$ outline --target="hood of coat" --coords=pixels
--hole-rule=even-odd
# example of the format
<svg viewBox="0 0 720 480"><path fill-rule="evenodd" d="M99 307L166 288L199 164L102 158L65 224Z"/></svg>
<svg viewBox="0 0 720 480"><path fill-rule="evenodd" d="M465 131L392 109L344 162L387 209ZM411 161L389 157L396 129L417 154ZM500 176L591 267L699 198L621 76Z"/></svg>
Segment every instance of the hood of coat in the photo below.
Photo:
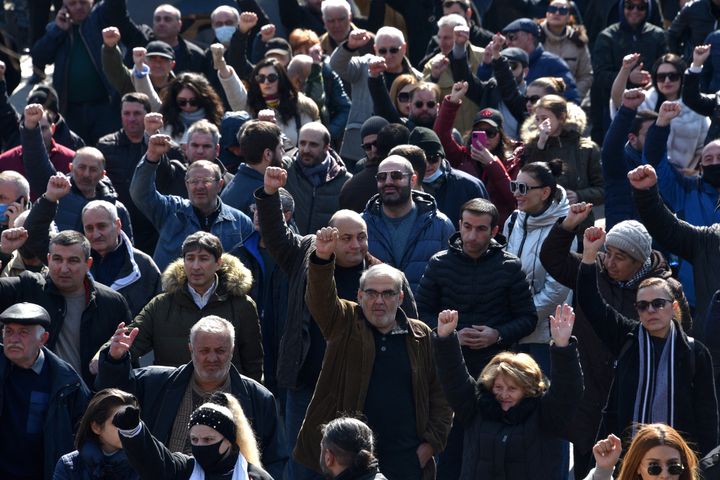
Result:
<svg viewBox="0 0 720 480"><path fill-rule="evenodd" d="M583 110L578 106L568 100L567 105L567 118L565 122L562 126L562 131L561 136L571 135L578 136L582 136L587 126L587 117ZM536 142L539 135L539 131L536 122L535 113L526 119L521 128L521 138L523 143L527 144Z"/></svg>
<svg viewBox="0 0 720 480"><path fill-rule="evenodd" d="M412 190L411 195L417 209L418 215L419 216L429 212L432 213L437 213L437 204L433 196L424 192L416 190ZM376 194L368 201L366 209L369 214L380 216L381 214L382 202L379 194Z"/></svg>
<svg viewBox="0 0 720 480"><path fill-rule="evenodd" d="M619 22L621 26L629 30L641 30L651 17L653 10L655 0L646 0L647 8L645 19L634 29L631 28L627 22L626 18L624 14L624 5L626 2L626 0L618 0L618 16Z"/></svg>
<svg viewBox="0 0 720 480"><path fill-rule="evenodd" d="M231 295L240 296L248 294L251 288L253 279L251 271L237 258L231 254L224 253L221 257L223 262L221 268L217 273L218 277L218 288ZM167 293L173 293L181 290L187 284L187 275L184 269L183 259L179 258L170 264L165 270L162 275L162 283L163 291Z"/></svg>
<svg viewBox="0 0 720 480"><path fill-rule="evenodd" d="M575 26L567 25L563 31L559 35L554 33L549 29L545 20L540 23L541 29L541 41L544 43L549 43L553 44L560 43L566 40L573 42L576 46L581 47L588 44L588 38L584 26Z"/></svg>
<svg viewBox="0 0 720 480"><path fill-rule="evenodd" d="M540 214L534 216L522 211L518 211L515 228L516 227L519 232L523 227L529 231L554 225L558 219L566 216L570 205L565 190L561 185L557 185L559 200L553 200L548 208Z"/></svg>

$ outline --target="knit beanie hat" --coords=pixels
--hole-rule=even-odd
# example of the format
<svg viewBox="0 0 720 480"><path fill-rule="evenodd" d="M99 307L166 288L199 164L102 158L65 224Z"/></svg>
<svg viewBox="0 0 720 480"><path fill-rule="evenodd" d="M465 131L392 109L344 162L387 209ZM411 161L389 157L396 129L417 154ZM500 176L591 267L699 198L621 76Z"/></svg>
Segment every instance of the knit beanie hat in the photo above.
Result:
<svg viewBox="0 0 720 480"><path fill-rule="evenodd" d="M408 142L409 144L417 146L423 149L428 157L440 152L445 157L445 153L441 141L435 132L431 129L424 127L415 127L410 134Z"/></svg>
<svg viewBox="0 0 720 480"><path fill-rule="evenodd" d="M360 132L360 137L361 141L365 136L369 135L376 134L385 126L390 123L384 118L379 116L371 116L363 123Z"/></svg>
<svg viewBox="0 0 720 480"><path fill-rule="evenodd" d="M612 227L606 236L605 246L617 248L643 264L650 256L652 248L652 238L644 226L640 222L633 220L627 220L619 223Z"/></svg>

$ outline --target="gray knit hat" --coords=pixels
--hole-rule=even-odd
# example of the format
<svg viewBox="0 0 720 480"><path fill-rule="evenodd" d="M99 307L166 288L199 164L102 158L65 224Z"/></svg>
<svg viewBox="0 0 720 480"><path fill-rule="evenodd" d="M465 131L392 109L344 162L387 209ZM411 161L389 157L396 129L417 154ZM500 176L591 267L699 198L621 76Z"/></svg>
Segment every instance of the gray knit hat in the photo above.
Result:
<svg viewBox="0 0 720 480"><path fill-rule="evenodd" d="M619 223L612 227L606 236L605 246L616 248L626 253L633 258L643 263L649 258L652 248L652 238L644 226L640 222L633 220L627 220Z"/></svg>

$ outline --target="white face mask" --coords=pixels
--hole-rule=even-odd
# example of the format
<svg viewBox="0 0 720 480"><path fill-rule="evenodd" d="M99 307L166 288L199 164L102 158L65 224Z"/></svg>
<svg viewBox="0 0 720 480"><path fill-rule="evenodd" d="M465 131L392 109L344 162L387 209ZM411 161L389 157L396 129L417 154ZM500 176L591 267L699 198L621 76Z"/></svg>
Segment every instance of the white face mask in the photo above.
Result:
<svg viewBox="0 0 720 480"><path fill-rule="evenodd" d="M439 178L442 174L442 168L439 166L436 170L431 176L427 177L427 176L423 178L423 183L425 183L429 184L433 182Z"/></svg>
<svg viewBox="0 0 720 480"><path fill-rule="evenodd" d="M232 37L236 30L236 27L232 26L223 26L214 28L215 35L219 42L225 44L230 42Z"/></svg>

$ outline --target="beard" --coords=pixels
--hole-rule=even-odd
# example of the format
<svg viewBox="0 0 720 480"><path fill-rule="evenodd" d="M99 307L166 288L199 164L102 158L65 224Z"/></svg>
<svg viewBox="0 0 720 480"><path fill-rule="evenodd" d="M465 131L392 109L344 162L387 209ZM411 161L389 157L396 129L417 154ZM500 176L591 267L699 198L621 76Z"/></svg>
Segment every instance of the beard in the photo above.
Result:
<svg viewBox="0 0 720 480"><path fill-rule="evenodd" d="M380 196L383 204L390 206L397 206L406 204L409 200L411 196L411 187L409 184L404 186L396 187L397 192L387 192L381 191Z"/></svg>
<svg viewBox="0 0 720 480"><path fill-rule="evenodd" d="M415 126L418 126L427 128L432 129L435 123L436 115L428 113L423 113L416 116L414 116L410 119L414 122Z"/></svg>

